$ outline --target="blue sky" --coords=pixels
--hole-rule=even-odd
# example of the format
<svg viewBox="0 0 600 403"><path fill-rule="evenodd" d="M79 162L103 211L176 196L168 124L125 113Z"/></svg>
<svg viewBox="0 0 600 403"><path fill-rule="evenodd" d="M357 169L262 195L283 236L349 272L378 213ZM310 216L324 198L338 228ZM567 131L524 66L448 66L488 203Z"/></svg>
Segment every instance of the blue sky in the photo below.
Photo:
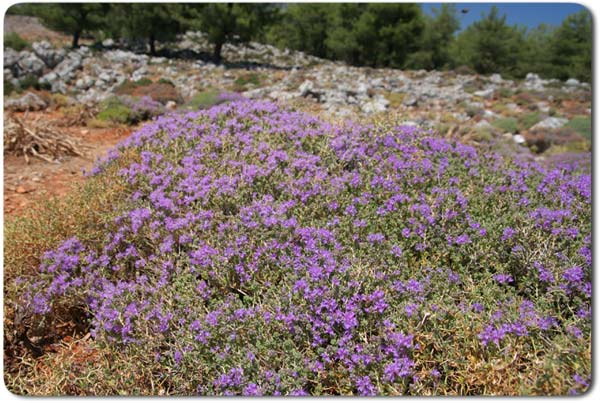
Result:
<svg viewBox="0 0 600 403"><path fill-rule="evenodd" d="M454 3L458 11L459 20L461 21L461 30L467 28L472 22L480 20L483 12L486 16L493 5L497 6L501 15L506 14L506 20L509 25L523 25L529 28L533 28L542 23L557 26L561 24L565 17L571 14L586 9L581 5L573 3ZM432 8L439 8L442 3L422 3L423 10L428 14L432 15ZM468 13L464 14L460 12L463 9L469 9Z"/></svg>

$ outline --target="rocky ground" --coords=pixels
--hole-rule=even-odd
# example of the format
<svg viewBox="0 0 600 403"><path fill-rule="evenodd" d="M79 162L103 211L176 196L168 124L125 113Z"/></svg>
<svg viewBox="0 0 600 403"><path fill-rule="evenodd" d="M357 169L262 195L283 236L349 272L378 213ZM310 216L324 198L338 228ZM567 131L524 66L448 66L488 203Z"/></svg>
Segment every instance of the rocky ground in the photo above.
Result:
<svg viewBox="0 0 600 403"><path fill-rule="evenodd" d="M4 98L5 113L33 111L50 117L68 117L68 108L84 105L92 111L103 101L122 90L127 83L147 79L154 83L167 82L174 85L177 96L169 98L168 108L180 108L196 96L210 90L237 92L248 98L264 98L286 103L337 119L395 119L400 123L423 126L437 131L442 135L460 138L464 141L501 143L513 150L541 160L559 152L590 151L591 127L591 85L572 79L567 81L545 80L532 73L523 80L508 80L499 75L483 76L462 71L404 71L389 69L357 68L254 42L243 45L225 45L223 51L224 64L214 64L210 58L211 46L202 33L188 32L173 43L160 45L158 56L150 56L140 51L128 50L108 39L100 46L83 46L75 50L62 46L68 43L68 38L47 30L31 17L6 16L4 32L16 31L32 42L31 49L18 52L9 48L4 49L4 79L18 87L25 77L35 77L48 91L24 91ZM5 212L18 209L20 196L30 194L25 185L36 178L37 164L49 165L43 161L25 167L19 158L5 156ZM89 145L92 154L103 151L130 130L86 127L84 120L68 129ZM71 169L72 162L63 162L49 172L78 171L89 162L81 162Z"/></svg>

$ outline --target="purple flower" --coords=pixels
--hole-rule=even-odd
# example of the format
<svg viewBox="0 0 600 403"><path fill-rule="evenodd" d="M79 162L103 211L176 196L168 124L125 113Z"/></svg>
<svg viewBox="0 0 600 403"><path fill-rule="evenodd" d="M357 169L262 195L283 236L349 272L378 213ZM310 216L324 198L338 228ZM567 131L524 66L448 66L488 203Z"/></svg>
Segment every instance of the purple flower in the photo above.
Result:
<svg viewBox="0 0 600 403"><path fill-rule="evenodd" d="M508 227L503 230L502 241L506 241L513 238L516 233L516 231L512 228Z"/></svg>
<svg viewBox="0 0 600 403"><path fill-rule="evenodd" d="M356 386L359 395L364 396L375 396L377 393L376 389L372 383L370 378L367 376L364 376L357 378L355 382Z"/></svg>
<svg viewBox="0 0 600 403"><path fill-rule="evenodd" d="M514 281L512 276L510 274L502 273L498 273L500 274L495 274L493 277L498 283L503 284L511 283Z"/></svg>
<svg viewBox="0 0 600 403"><path fill-rule="evenodd" d="M575 266L564 271L562 275L563 278L567 281L571 283L578 283L584 280L584 273L580 266Z"/></svg>

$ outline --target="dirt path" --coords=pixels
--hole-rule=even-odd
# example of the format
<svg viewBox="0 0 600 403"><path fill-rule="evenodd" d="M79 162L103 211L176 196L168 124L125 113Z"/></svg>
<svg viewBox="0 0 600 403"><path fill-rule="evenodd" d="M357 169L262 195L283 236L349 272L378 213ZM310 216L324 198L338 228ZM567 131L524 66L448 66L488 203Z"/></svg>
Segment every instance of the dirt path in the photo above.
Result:
<svg viewBox="0 0 600 403"><path fill-rule="evenodd" d="M74 126L63 129L73 137L79 139L84 149L85 157L64 157L60 163L51 163L32 157L28 165L23 156L4 155L4 217L20 215L33 203L42 202L52 197L63 196L71 189L74 184L83 181L83 170L89 170L97 159L105 155L107 151L129 135L136 128L118 128L98 129L81 126ZM45 116L50 117L47 113Z"/></svg>

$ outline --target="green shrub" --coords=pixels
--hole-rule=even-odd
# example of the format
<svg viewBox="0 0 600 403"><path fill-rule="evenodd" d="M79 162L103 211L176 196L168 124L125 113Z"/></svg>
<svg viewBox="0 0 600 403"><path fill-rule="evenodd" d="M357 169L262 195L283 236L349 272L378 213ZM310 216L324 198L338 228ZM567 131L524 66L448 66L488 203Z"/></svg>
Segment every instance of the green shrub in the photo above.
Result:
<svg viewBox="0 0 600 403"><path fill-rule="evenodd" d="M219 91L213 90L206 91L202 91L195 95L184 105L184 109L195 110L207 108L214 105L218 104L219 98Z"/></svg>
<svg viewBox="0 0 600 403"><path fill-rule="evenodd" d="M514 92L512 89L505 87L503 87L499 89L498 88L497 92L500 97L505 98L509 98L513 96Z"/></svg>
<svg viewBox="0 0 600 403"><path fill-rule="evenodd" d="M119 124L125 124L130 123L131 108L127 106L117 97L111 97L103 102L100 107L100 111L98 114L97 119L101 121L109 122Z"/></svg>
<svg viewBox="0 0 600 403"><path fill-rule="evenodd" d="M144 77L134 82L135 86L138 87L145 86L149 85L153 83L149 78Z"/></svg>
<svg viewBox="0 0 600 403"><path fill-rule="evenodd" d="M510 117L506 118L500 118L495 120L491 122L492 125L504 131L505 132L516 133L518 130L518 123L517 119Z"/></svg>
<svg viewBox="0 0 600 403"><path fill-rule="evenodd" d="M539 112L533 112L526 114L519 117L519 126L521 130L526 130L530 128L541 120L541 117Z"/></svg>
<svg viewBox="0 0 600 403"><path fill-rule="evenodd" d="M234 83L241 86L244 86L248 84L258 85L260 84L261 78L259 74L255 73L246 73L248 74L244 74L236 79Z"/></svg>
<svg viewBox="0 0 600 403"><path fill-rule="evenodd" d="M150 85L153 82L147 78L142 78L136 81L132 81L128 79L122 83L115 89L115 93L119 94L128 95L132 94L136 88Z"/></svg>
<svg viewBox="0 0 600 403"><path fill-rule="evenodd" d="M563 127L571 128L578 132L581 135L590 141L592 138L592 121L590 116L580 115L582 116L577 116L572 119Z"/></svg>
<svg viewBox="0 0 600 403"><path fill-rule="evenodd" d="M385 98L389 101L391 109L392 108L397 108L401 106L404 99L406 95L405 93L394 92L390 92L385 95Z"/></svg>
<svg viewBox="0 0 600 403"><path fill-rule="evenodd" d="M8 96L9 95L14 91L15 91L15 87L12 83L11 81L5 79L3 84L4 84L3 90L4 92L4 96Z"/></svg>
<svg viewBox="0 0 600 403"><path fill-rule="evenodd" d="M17 51L21 51L25 49L31 49L31 44L27 41L19 36L16 32L10 32L4 36L4 48L11 48Z"/></svg>
<svg viewBox="0 0 600 403"><path fill-rule="evenodd" d="M164 78L160 78L158 81L159 84L164 84L169 85L173 87L175 87L175 85L171 80Z"/></svg>
<svg viewBox="0 0 600 403"><path fill-rule="evenodd" d="M46 82L41 83L37 77L33 75L28 75L23 78L19 80L19 92L27 89L44 90L51 90L51 84Z"/></svg>

